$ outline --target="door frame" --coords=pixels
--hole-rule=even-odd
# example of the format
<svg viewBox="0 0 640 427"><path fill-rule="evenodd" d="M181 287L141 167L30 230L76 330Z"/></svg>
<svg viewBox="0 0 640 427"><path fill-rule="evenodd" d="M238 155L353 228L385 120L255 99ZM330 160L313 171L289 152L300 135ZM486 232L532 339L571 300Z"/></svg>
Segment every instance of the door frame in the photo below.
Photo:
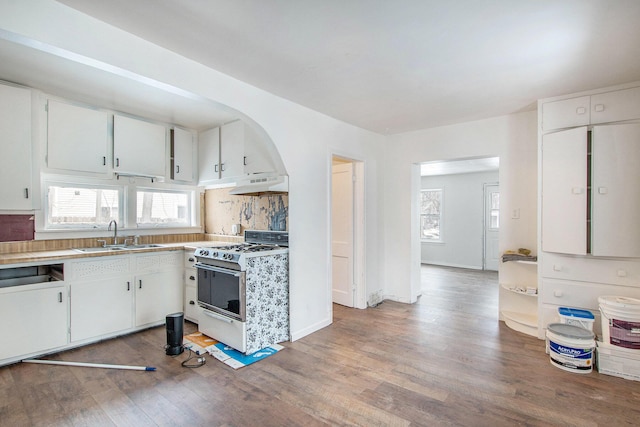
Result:
<svg viewBox="0 0 640 427"><path fill-rule="evenodd" d="M365 266L365 231L366 227L365 206L365 162L347 155L333 151L329 157L329 176L328 195L329 203L328 214L329 218L328 237L328 252L329 271L332 272L332 250L331 246L332 218L332 211L333 205L332 194L333 175L332 177L334 159L344 162L349 162L353 164L353 171L355 179L353 190L353 213L354 217L353 238L353 276L355 284L354 304L354 308L363 309L367 308L367 304ZM331 308L333 305L333 299L332 295L333 291L332 274L328 274L328 287L330 303Z"/></svg>

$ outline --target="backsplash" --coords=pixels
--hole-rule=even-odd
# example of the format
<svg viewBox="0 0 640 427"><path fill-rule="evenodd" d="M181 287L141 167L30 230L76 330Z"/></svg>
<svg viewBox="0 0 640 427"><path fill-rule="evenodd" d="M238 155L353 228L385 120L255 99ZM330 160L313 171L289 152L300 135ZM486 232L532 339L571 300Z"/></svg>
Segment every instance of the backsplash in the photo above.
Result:
<svg viewBox="0 0 640 427"><path fill-rule="evenodd" d="M260 195L230 195L228 187L219 189L210 189L205 191L205 232L210 234L233 235L232 224L240 224L240 234L248 229L253 230L265 230L286 231L288 227L288 193L276 193Z"/></svg>

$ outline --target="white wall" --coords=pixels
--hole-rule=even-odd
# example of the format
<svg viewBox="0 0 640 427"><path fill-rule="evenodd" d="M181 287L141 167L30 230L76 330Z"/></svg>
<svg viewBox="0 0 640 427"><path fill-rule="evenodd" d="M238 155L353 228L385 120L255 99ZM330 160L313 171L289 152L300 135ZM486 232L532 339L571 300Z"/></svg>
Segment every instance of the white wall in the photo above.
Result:
<svg viewBox="0 0 640 427"><path fill-rule="evenodd" d="M430 176L424 176L421 180L421 189L438 188L443 189L443 198L441 231L442 241L438 242L421 241L421 262L431 264L465 268L483 269L484 194L484 183L498 183L499 177L498 170L493 172L471 173Z"/></svg>
<svg viewBox="0 0 640 427"><path fill-rule="evenodd" d="M297 339L331 323L331 304L329 244L330 240L329 217L331 154L335 152L346 157L364 161L366 186L366 281L371 292L379 289L379 220L378 213L380 183L378 179L377 161L384 137L341 122L270 94L75 11L51 0L32 0L24 2L1 2L0 7L0 29L14 33L103 62L176 87L225 105L258 123L271 138L282 158L290 179L290 228L291 329L293 338Z"/></svg>
<svg viewBox="0 0 640 427"><path fill-rule="evenodd" d="M536 135L537 116L535 111L500 117L390 136L384 147L384 157L385 161L383 198L384 202L383 217L384 228L381 233L384 244L380 250L379 258L384 261L384 287L386 297L401 301L415 302L420 288L420 243L418 229L417 200L420 184L418 162L480 157L500 157L501 218L509 218L502 223L499 246L501 252L510 247L536 247L537 140ZM516 208L520 210L520 219L510 219L510 213Z"/></svg>

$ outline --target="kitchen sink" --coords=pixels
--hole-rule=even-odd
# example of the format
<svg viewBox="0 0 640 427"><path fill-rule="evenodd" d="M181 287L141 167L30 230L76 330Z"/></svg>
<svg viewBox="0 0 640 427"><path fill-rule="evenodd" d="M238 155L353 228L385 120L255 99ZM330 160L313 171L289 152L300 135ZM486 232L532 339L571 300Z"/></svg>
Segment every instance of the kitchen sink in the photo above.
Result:
<svg viewBox="0 0 640 427"><path fill-rule="evenodd" d="M139 244L137 245L110 245L102 247L73 248L73 250L83 253L91 253L104 252L134 250L139 249L156 248L160 248L165 246L157 244Z"/></svg>
<svg viewBox="0 0 640 427"><path fill-rule="evenodd" d="M74 250L83 253L107 252L114 251L120 251L125 250L125 246L107 246L105 247L99 247L77 248L72 249Z"/></svg>

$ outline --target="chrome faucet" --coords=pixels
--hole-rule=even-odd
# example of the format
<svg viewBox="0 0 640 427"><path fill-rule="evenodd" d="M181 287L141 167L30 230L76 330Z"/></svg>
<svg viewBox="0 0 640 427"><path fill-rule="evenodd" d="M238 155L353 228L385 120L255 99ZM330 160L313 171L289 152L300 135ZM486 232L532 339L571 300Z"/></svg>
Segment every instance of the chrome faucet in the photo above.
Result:
<svg viewBox="0 0 640 427"><path fill-rule="evenodd" d="M111 231L112 223L114 226L114 231L113 244L116 245L117 245L117 224L116 220L111 220L109 224L108 225L108 231Z"/></svg>

